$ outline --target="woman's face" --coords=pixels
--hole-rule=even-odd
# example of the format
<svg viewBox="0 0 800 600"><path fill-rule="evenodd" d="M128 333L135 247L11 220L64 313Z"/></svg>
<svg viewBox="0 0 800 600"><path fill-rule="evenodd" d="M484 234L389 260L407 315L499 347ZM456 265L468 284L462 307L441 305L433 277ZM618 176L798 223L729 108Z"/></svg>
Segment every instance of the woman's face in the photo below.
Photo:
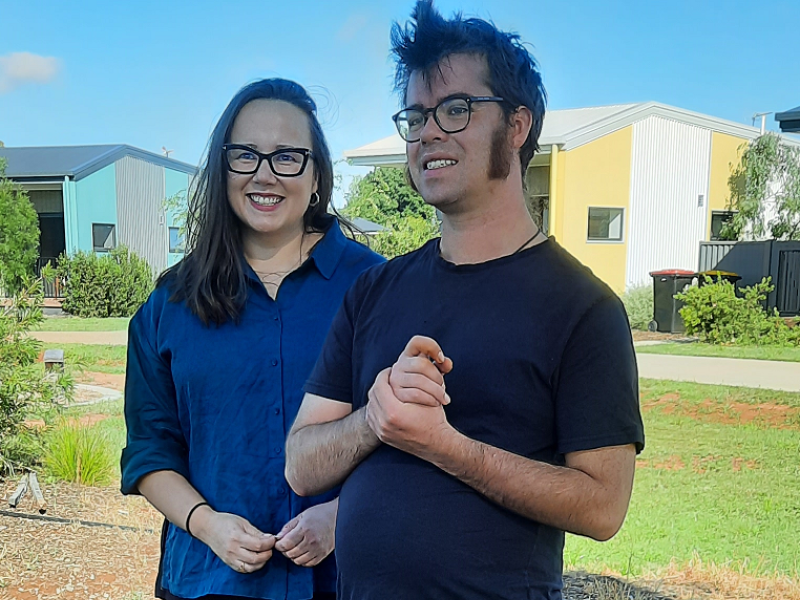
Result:
<svg viewBox="0 0 800 600"><path fill-rule="evenodd" d="M242 224L244 238L266 236L289 239L303 232L303 217L311 200L311 196L317 189L316 176L313 162L310 158L302 174L295 177L276 176L265 159L254 174L242 174L228 171L227 190L229 203ZM267 154L283 148L298 148L313 149L307 114L292 104L277 100L260 99L251 101L243 107L235 119L228 144L245 145L263 154ZM292 157L278 156L273 159L276 165Z"/></svg>

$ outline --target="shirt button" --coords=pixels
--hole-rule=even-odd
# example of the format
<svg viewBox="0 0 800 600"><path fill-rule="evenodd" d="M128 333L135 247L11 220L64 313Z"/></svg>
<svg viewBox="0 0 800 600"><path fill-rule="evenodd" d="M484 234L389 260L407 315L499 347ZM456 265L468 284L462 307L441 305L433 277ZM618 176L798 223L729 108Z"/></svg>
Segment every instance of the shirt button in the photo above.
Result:
<svg viewBox="0 0 800 600"><path fill-rule="evenodd" d="M283 450L279 447L276 447L275 450L275 454L280 455L282 451Z"/></svg>
<svg viewBox="0 0 800 600"><path fill-rule="evenodd" d="M277 359L273 359L271 362L272 366L276 366L278 365L278 361Z"/></svg>
<svg viewBox="0 0 800 600"><path fill-rule="evenodd" d="M279 319L279 318L276 314L274 317L273 315L273 320L276 321L280 320Z"/></svg>
<svg viewBox="0 0 800 600"><path fill-rule="evenodd" d="M286 495L288 490L287 490L286 486L282 485L281 485L278 490L280 496L284 496Z"/></svg>
<svg viewBox="0 0 800 600"><path fill-rule="evenodd" d="M281 409L280 408L276 408L274 409L274 413L276 416L281 414Z"/></svg>

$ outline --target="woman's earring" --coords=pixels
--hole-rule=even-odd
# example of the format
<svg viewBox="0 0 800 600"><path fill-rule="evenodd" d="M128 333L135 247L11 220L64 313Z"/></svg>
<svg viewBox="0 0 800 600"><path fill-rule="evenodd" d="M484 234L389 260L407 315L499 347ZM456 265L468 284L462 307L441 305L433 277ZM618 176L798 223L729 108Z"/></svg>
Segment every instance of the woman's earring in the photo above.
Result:
<svg viewBox="0 0 800 600"><path fill-rule="evenodd" d="M313 192L315 193L312 193L309 205L309 207L314 207L319 204L320 200L320 198L317 192Z"/></svg>

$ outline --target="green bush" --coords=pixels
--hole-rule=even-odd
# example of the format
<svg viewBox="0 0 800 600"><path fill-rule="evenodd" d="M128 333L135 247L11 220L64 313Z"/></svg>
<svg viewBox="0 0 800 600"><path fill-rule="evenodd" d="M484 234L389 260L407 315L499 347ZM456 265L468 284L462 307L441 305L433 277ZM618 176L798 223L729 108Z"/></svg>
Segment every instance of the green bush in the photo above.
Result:
<svg viewBox="0 0 800 600"><path fill-rule="evenodd" d="M153 276L149 265L145 260L122 245L103 255L81 251L69 257L62 255L59 260L57 271L63 283L63 291L64 299L62 307L66 312L81 317L130 317L144 303L153 288Z"/></svg>
<svg viewBox="0 0 800 600"><path fill-rule="evenodd" d="M45 436L44 464L49 474L60 480L92 486L102 486L110 483L115 472L116 455L113 451L108 437L97 427L83 426L78 423L63 422Z"/></svg>
<svg viewBox="0 0 800 600"><path fill-rule="evenodd" d="M17 469L32 466L32 458L24 424L25 418L39 411L53 409L59 399L66 401L71 397L73 386L71 378L63 373L46 374L41 364L36 362L41 348L41 343L27 335L30 329L43 321L42 309L43 295L41 281L36 281L16 294L9 307L0 309L0 475L13 472Z"/></svg>
<svg viewBox="0 0 800 600"><path fill-rule="evenodd" d="M737 295L734 284L724 280L712 283L710 279L706 278L705 284L691 288L675 296L686 304L679 310L688 335L699 335L711 344L776 345L800 344L800 329L789 327L784 319L780 318L776 312L768 313L764 308L764 302L773 288L769 278L765 278L756 285L742 288Z"/></svg>
<svg viewBox="0 0 800 600"><path fill-rule="evenodd" d="M652 284L648 284L628 289L621 297L626 310L631 328L639 330L646 330L649 323L653 318L654 310L654 296Z"/></svg>
<svg viewBox="0 0 800 600"><path fill-rule="evenodd" d="M37 257L40 233L37 214L27 195L14 183L5 177L5 160L0 157L0 286L11 296L23 288L27 279L32 278Z"/></svg>

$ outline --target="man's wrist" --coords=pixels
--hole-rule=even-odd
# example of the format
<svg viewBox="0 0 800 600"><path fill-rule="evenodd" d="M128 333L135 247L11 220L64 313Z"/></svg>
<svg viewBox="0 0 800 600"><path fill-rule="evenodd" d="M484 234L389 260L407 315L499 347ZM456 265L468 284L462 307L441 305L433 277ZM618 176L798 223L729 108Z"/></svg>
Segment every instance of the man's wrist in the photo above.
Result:
<svg viewBox="0 0 800 600"><path fill-rule="evenodd" d="M469 439L447 422L438 427L435 433L432 437L435 443L430 444L423 449L418 457L433 464L441 469L446 470L445 467L451 465L453 461L458 459L463 452L462 448L465 441Z"/></svg>

